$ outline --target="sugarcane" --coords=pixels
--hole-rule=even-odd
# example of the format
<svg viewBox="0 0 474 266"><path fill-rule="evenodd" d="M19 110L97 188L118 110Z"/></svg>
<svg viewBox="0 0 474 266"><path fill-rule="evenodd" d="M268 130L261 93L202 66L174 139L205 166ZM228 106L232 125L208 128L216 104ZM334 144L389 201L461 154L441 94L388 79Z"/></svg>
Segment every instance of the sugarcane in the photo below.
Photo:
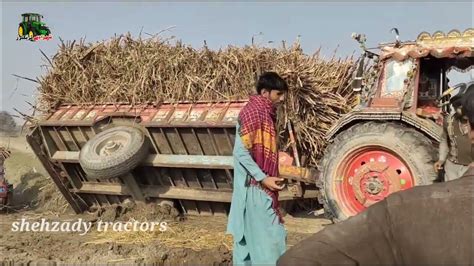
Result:
<svg viewBox="0 0 474 266"><path fill-rule="evenodd" d="M290 120L288 120L288 128L290 140L295 161L297 167L299 167L301 166L298 152L296 143L292 126Z"/></svg>
<svg viewBox="0 0 474 266"><path fill-rule="evenodd" d="M300 153L308 155L308 165L316 166L326 145L324 135L334 122L351 109L354 102L354 94L349 85L354 66L353 57L339 58L334 55L328 59L323 57L320 49L311 54L305 54L298 42L278 48L261 47L254 44L241 47L229 46L213 51L206 46L196 49L175 40L161 39L158 35L148 39L133 39L129 33L98 43L87 43L82 39L77 42L61 41L58 51L52 58L47 58L46 73L37 79L39 95L36 108L39 114L53 110L60 104L70 103L77 104L93 104L109 102L121 102L133 104L186 101L226 101L247 99L255 90L255 82L258 74L267 71L274 71L280 74L288 84L289 92L281 113L293 122L293 130L298 132L294 140ZM285 121L279 121L277 127L280 134L284 135ZM282 139L280 148L288 144L291 139Z"/></svg>

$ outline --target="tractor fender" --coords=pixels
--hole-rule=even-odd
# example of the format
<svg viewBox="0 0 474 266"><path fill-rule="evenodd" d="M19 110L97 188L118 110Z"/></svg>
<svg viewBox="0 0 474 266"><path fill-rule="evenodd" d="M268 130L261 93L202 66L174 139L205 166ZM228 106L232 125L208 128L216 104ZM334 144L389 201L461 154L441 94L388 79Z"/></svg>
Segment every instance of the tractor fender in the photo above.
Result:
<svg viewBox="0 0 474 266"><path fill-rule="evenodd" d="M422 118L410 112L404 111L402 112L398 111L376 110L364 110L360 111L353 111L345 115L334 124L327 132L325 136L327 141L332 141L337 134L349 127L357 123L365 121L372 121L376 120L383 121L398 121L419 131L426 135L433 141L440 142L442 131L442 126L437 124L431 120Z"/></svg>

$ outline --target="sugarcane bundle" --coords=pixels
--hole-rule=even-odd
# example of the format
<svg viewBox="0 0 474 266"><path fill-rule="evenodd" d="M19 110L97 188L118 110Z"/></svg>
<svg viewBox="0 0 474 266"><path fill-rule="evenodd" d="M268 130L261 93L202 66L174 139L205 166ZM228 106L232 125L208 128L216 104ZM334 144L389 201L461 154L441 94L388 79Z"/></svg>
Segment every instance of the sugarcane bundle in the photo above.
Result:
<svg viewBox="0 0 474 266"><path fill-rule="evenodd" d="M276 71L287 81L290 91L281 110L280 131L283 138L282 147L286 146L284 125L289 118L294 123L300 153L308 153L310 165L316 165L325 145L324 134L333 123L344 113L351 109L354 99L352 91L348 86L354 64L352 57L344 58L323 58L319 50L310 55L304 54L298 42L286 47L283 42L282 48L272 48L249 45L242 47L229 46L218 50L211 50L205 45L199 49L192 48L179 41L174 42L156 37L147 39L133 38L128 33L100 43L70 42L62 42L56 55L50 60L46 74L38 79L40 83L39 90L40 95L37 107L45 112L61 103L89 103L122 102L137 104L146 102L215 100L222 101L245 99L255 91L255 82L259 74L265 71Z"/></svg>

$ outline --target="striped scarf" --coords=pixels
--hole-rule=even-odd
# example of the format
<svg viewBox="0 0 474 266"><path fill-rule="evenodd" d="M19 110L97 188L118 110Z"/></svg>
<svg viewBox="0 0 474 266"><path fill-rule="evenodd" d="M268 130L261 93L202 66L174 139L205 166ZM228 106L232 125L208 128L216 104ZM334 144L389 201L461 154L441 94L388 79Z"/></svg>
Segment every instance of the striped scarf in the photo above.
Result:
<svg viewBox="0 0 474 266"><path fill-rule="evenodd" d="M252 157L261 170L268 176L279 177L278 166L278 155L275 124L276 116L275 108L270 100L262 96L258 95L256 96L251 96L247 105L243 108L239 114L239 118L240 130L239 134L245 147L249 150ZM261 187L269 195L270 195L273 201L272 207L278 215L280 222L283 222L279 211L278 196L278 192ZM258 182L252 178L250 184L259 186Z"/></svg>

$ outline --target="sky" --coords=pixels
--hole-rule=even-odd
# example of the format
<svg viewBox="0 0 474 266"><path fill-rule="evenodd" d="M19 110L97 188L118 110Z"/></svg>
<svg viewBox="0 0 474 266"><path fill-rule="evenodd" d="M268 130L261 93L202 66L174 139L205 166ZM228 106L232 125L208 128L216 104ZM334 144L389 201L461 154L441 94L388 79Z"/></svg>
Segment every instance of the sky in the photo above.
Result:
<svg viewBox="0 0 474 266"><path fill-rule="evenodd" d="M463 30L473 26L474 2L430 2L420 1L407 3L395 2L307 2L292 3L288 2L177 2L171 3L159 2L72 2L1 2L1 30L0 39L1 60L0 77L1 82L0 109L15 114L14 108L30 115L33 110L26 102L34 103L37 96L37 83L14 77L12 74L33 78L47 74L43 66L46 62L40 50L51 58L56 52L61 40L78 40L83 37L88 42L94 42L108 39L114 35L129 32L136 37L141 32L144 37L164 30L162 37L173 36L196 48L202 47L204 39L212 50L229 45L243 46L250 43L253 35L258 44L268 46L277 46L283 40L290 44L298 38L305 53L311 54L321 46L324 55L330 56L337 47L337 55L343 57L360 53L358 45L351 37L352 32L366 33L369 47L373 47L381 42L394 41L394 34L389 31L395 26L400 30L400 40L414 40L420 32L425 31L432 33L438 30L446 32L452 29ZM24 40L16 41L18 25L22 14L27 12L42 14L53 35L53 39L49 41L32 42Z"/></svg>

